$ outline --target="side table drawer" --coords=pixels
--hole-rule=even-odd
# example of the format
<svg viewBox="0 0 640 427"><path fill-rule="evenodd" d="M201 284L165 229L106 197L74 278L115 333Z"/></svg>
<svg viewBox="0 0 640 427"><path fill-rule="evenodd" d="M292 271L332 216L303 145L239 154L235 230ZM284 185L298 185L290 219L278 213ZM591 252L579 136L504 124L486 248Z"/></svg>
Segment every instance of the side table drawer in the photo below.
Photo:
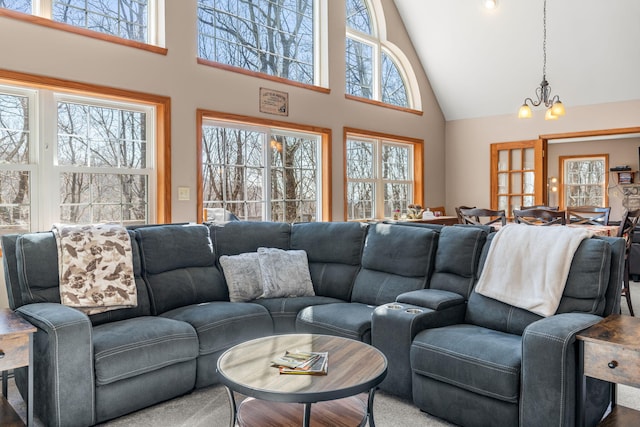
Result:
<svg viewBox="0 0 640 427"><path fill-rule="evenodd" d="M29 365L29 334L21 334L17 335L0 336L0 371L12 369Z"/></svg>
<svg viewBox="0 0 640 427"><path fill-rule="evenodd" d="M603 380L635 387L640 387L640 351L632 350L618 346L599 343L584 342L584 375Z"/></svg>

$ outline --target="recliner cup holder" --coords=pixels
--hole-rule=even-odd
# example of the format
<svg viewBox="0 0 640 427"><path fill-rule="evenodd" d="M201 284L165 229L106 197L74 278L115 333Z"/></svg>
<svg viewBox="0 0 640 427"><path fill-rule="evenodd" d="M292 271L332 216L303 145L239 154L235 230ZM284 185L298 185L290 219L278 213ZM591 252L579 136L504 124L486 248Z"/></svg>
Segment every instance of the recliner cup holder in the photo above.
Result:
<svg viewBox="0 0 640 427"><path fill-rule="evenodd" d="M423 310L418 308L410 308L404 311L408 312L406 313L413 314L418 314L423 312Z"/></svg>
<svg viewBox="0 0 640 427"><path fill-rule="evenodd" d="M387 303L386 308L393 310L399 310L405 308L401 305L397 304L388 304Z"/></svg>

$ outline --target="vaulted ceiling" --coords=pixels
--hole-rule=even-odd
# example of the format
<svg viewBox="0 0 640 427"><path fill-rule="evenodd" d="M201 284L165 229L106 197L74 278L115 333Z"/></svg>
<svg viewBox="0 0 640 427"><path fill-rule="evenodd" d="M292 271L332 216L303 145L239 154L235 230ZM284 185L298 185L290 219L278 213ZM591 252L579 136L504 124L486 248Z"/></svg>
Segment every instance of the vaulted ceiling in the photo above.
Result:
<svg viewBox="0 0 640 427"><path fill-rule="evenodd" d="M535 98L535 91L542 79L543 57L543 0L498 0L498 8L491 10L484 8L482 0L394 0L447 121L515 113L526 97ZM547 0L547 57L546 76L554 95L559 95L569 114L570 107L640 99L640 0Z"/></svg>

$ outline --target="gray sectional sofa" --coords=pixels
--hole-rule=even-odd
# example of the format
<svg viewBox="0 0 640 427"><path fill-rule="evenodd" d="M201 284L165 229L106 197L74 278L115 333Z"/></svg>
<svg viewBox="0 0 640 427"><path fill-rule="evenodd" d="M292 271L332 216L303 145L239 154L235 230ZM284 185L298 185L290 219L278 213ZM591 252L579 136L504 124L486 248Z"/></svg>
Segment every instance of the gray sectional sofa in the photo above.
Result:
<svg viewBox="0 0 640 427"><path fill-rule="evenodd" d="M4 272L11 307L39 329L35 336L35 414L50 426L82 426L93 425L218 382L215 369L218 356L236 343L265 335L294 332L310 332L343 336L374 344L388 357L389 372L380 388L413 401L422 410L466 426L574 426L576 368L574 334L608 314L618 312L624 245L621 239L594 238L583 241L575 255L558 314L544 318L473 293L493 235L486 227L440 226L411 227L397 224L323 223L294 224L234 221L226 223L146 226L129 231L133 247L135 280L138 293L138 306L89 316L59 303L57 252L52 232L2 236ZM306 251L314 296L261 298L246 302L231 302L219 257L255 252L261 247ZM608 405L610 384L590 380L587 407L590 425L594 425ZM19 390L26 396L26 371L20 368L15 374Z"/></svg>

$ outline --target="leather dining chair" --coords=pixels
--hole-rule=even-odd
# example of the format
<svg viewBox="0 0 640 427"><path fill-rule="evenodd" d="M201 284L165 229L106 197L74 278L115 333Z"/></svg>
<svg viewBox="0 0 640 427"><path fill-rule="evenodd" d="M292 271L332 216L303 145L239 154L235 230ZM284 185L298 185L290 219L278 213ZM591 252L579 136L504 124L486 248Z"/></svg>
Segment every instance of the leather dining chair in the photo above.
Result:
<svg viewBox="0 0 640 427"><path fill-rule="evenodd" d="M567 223L572 224L604 225L608 225L611 208L610 207L590 206L578 206L574 207L566 207L566 217Z"/></svg>
<svg viewBox="0 0 640 427"><path fill-rule="evenodd" d="M505 210L495 210L479 208L466 209L461 206L459 210L462 218L462 224L481 225L493 225L499 222L502 226L506 225L506 215Z"/></svg>
<svg viewBox="0 0 640 427"><path fill-rule="evenodd" d="M514 210L514 222L518 224L534 225L538 226L561 225L565 225L566 223L565 211L561 211L542 209L528 209L524 210Z"/></svg>
<svg viewBox="0 0 640 427"><path fill-rule="evenodd" d="M632 211L627 211L623 216L618 233L618 237L622 237L625 239L626 247L625 256L624 275L622 291L622 295L626 300L630 315L634 317L634 314L630 292L629 281L629 255L634 233L640 218L640 209Z"/></svg>

